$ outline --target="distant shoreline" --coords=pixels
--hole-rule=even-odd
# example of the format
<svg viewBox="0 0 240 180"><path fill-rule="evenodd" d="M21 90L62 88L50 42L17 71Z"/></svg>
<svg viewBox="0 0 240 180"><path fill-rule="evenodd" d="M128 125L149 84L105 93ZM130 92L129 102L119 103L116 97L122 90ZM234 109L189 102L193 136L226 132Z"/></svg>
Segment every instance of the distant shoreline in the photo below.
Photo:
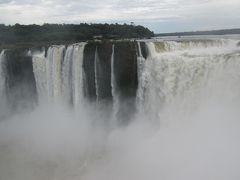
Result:
<svg viewBox="0 0 240 180"><path fill-rule="evenodd" d="M240 28L236 28L238 29L223 29L219 30L203 31L198 31L182 32L166 33L161 33L155 34L155 37L160 36L185 36L202 35L227 35L240 34Z"/></svg>

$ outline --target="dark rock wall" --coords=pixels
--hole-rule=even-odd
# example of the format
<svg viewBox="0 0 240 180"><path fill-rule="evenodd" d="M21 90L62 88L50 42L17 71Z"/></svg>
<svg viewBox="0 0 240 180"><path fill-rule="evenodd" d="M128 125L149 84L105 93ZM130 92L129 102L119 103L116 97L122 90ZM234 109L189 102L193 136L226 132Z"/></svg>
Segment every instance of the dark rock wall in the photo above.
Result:
<svg viewBox="0 0 240 180"><path fill-rule="evenodd" d="M83 67L85 74L85 81L86 79L85 86L86 84L85 92L85 96L90 100L96 100L96 92L95 79L95 75L94 66L95 56L96 44L92 43L88 43L85 47L84 52Z"/></svg>
<svg viewBox="0 0 240 180"><path fill-rule="evenodd" d="M27 107L33 107L37 100L37 96L35 79L34 77L32 63L32 59L30 56L26 56L27 52L27 50L23 49L16 49L12 50L8 50L5 52L6 56L5 63L6 88L7 90L6 91L8 102L11 108L15 110Z"/></svg>
<svg viewBox="0 0 240 180"><path fill-rule="evenodd" d="M144 42L140 42L141 52L142 52L142 56L146 59L148 55L147 50L146 43Z"/></svg>
<svg viewBox="0 0 240 180"><path fill-rule="evenodd" d="M102 43L98 44L97 48L98 48L99 63L98 64L98 76L97 76L99 84L99 100L110 100L112 99L111 80L111 65L112 47L112 43L111 43L105 42L107 43Z"/></svg>
<svg viewBox="0 0 240 180"><path fill-rule="evenodd" d="M120 93L123 98L135 97L138 83L137 80L137 53L135 44L130 42L122 42L124 43L119 43L115 44L115 55L114 60L115 72L116 82L118 89Z"/></svg>
<svg viewBox="0 0 240 180"><path fill-rule="evenodd" d="M120 108L118 112L119 123L123 124L128 123L131 118L131 117L135 111L135 99L138 85L137 72L137 47L135 43L131 42L120 42L115 44L115 60L114 62L116 82L121 104Z"/></svg>

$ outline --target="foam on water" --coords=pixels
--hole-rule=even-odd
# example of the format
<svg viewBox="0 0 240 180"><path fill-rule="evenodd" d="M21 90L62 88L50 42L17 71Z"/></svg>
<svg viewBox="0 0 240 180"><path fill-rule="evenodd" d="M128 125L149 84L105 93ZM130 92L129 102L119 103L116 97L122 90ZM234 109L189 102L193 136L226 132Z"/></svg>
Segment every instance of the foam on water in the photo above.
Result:
<svg viewBox="0 0 240 180"><path fill-rule="evenodd" d="M144 70L140 82L146 82L144 85L140 83L139 92L142 92L140 99L144 99L142 104L151 115L160 113L164 109L170 109L174 106L179 106L178 111L191 111L203 101L208 101L209 97L217 99L220 97L225 97L227 93L229 98L234 97L239 95L238 90L238 83L240 75L238 70L240 67L240 61L239 56L240 54L239 47L237 47L237 41L225 40L223 44L222 41L211 42L207 41L202 42L196 46L195 42L188 42L185 48L186 42L160 42L163 44L168 46L171 51L161 51L162 47L159 47L159 42L148 42L147 44L148 52L150 53L144 65Z"/></svg>

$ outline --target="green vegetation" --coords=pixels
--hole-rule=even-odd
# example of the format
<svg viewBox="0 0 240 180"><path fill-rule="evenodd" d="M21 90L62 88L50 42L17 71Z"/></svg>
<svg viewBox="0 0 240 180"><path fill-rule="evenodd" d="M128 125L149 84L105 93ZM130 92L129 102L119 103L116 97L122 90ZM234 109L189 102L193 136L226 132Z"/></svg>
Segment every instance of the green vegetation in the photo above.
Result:
<svg viewBox="0 0 240 180"><path fill-rule="evenodd" d="M154 36L154 33L148 29L142 26L138 26L123 24L124 25L116 24L89 24L84 23L80 24L54 24L34 25L36 24L30 25L24 25L16 24L12 26L7 26L0 23L0 46L5 46L11 44L31 44L36 43L40 44L42 43L46 44L53 43L59 44L58 43L78 42L82 41L91 40L97 37L103 39L112 39L135 38L148 38Z"/></svg>

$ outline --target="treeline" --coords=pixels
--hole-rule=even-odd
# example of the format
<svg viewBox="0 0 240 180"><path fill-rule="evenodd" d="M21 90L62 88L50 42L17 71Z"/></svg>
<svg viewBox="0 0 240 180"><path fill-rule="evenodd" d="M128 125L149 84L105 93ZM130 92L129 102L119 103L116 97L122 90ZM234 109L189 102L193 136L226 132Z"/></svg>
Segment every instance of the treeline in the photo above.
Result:
<svg viewBox="0 0 240 180"><path fill-rule="evenodd" d="M137 26L125 24L121 25L122 24L91 24L84 23L80 24L51 24L35 25L37 24L29 25L24 25L16 24L12 26L8 26L0 24L0 44L19 43L46 42L63 41L81 41L90 40L96 38L96 36L100 37L104 39L111 39L134 38L146 38L154 36L154 33L149 30L149 29L142 26Z"/></svg>
<svg viewBox="0 0 240 180"><path fill-rule="evenodd" d="M187 32L183 32L167 33L157 34L154 36L183 36L198 35L220 35L235 34L240 34L240 29L222 29L224 30L220 30L204 31L199 31Z"/></svg>

